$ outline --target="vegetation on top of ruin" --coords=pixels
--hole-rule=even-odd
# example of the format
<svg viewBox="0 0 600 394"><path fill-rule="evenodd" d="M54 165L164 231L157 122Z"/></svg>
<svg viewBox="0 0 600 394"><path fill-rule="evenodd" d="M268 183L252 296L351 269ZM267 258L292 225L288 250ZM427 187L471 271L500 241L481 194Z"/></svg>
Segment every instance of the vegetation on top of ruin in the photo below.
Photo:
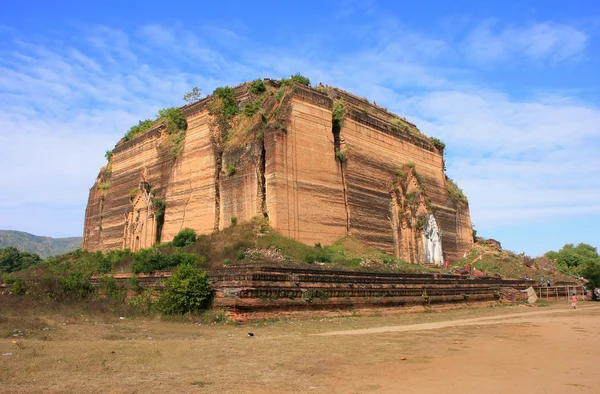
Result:
<svg viewBox="0 0 600 394"><path fill-rule="evenodd" d="M195 87L190 91L185 93L183 97L183 100L187 102L189 104L187 105L192 104L201 100L202 98L201 89L197 87Z"/></svg>
<svg viewBox="0 0 600 394"><path fill-rule="evenodd" d="M450 195L456 202L464 204L468 204L468 200L466 196L464 194L462 189L458 187L458 186L455 181L450 178L446 176L446 186L447 190Z"/></svg>
<svg viewBox="0 0 600 394"><path fill-rule="evenodd" d="M596 287L600 286L600 258L597 253L590 260L582 259L580 269L572 270L565 269L548 255L557 252L549 252L544 256L535 258L505 250L498 250L492 246L478 242L466 256L452 264L453 269L470 267L490 275L498 275L504 278L522 279L526 276L531 279L538 281L543 277L551 280L551 285L561 281L572 282L581 275L591 281L598 280ZM580 243L590 250L595 252L596 248ZM593 273L597 270L597 276ZM568 248L569 244L564 246Z"/></svg>
<svg viewBox="0 0 600 394"><path fill-rule="evenodd" d="M429 137L429 141L437 148L441 151L443 151L445 148L445 143L438 139L434 137Z"/></svg>
<svg viewBox="0 0 600 394"><path fill-rule="evenodd" d="M169 107L158 111L157 117L153 120L148 119L139 121L138 125L132 126L127 132L120 142L125 142L130 140L134 137L155 126L163 123L166 125L167 133L171 136L170 152L172 156L177 156L181 150L181 146L187 127L187 122L182 108L174 107ZM112 156L112 152L108 153L108 150L106 156L109 161Z"/></svg>
<svg viewBox="0 0 600 394"><path fill-rule="evenodd" d="M290 85L294 83L298 83L298 84L310 87L310 79L298 73L297 73L287 78L281 79L280 82L284 85Z"/></svg>
<svg viewBox="0 0 600 394"><path fill-rule="evenodd" d="M257 95L259 95L266 91L266 86L265 82L261 79L256 79L249 84L249 91Z"/></svg>

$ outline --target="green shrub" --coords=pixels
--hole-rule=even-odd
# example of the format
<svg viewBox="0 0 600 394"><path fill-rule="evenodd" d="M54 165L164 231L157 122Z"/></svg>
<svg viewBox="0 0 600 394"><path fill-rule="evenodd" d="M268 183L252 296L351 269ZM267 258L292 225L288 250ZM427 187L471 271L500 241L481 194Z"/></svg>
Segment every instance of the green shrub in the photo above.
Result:
<svg viewBox="0 0 600 394"><path fill-rule="evenodd" d="M188 228L184 228L175 236L171 244L176 247L181 247L189 245L195 242L197 238L196 232L192 229Z"/></svg>
<svg viewBox="0 0 600 394"><path fill-rule="evenodd" d="M225 266L231 265L233 263L231 259L229 258L225 258L222 263Z"/></svg>
<svg viewBox="0 0 600 394"><path fill-rule="evenodd" d="M249 102L244 106L244 108L243 112L245 116L249 118L251 117L259 111L261 107L260 103L257 99L257 101Z"/></svg>
<svg viewBox="0 0 600 394"><path fill-rule="evenodd" d="M228 176L232 176L236 174L237 169L236 165L231 163L227 163L225 167L225 171L227 175Z"/></svg>
<svg viewBox="0 0 600 394"><path fill-rule="evenodd" d="M181 265L165 283L165 289L159 298L159 307L162 312L168 314L180 314L197 312L208 307L212 293L207 273L194 265L186 263Z"/></svg>
<svg viewBox="0 0 600 394"><path fill-rule="evenodd" d="M345 153L340 150L336 150L335 155L336 159L342 164L343 164L347 161L347 157Z"/></svg>
<svg viewBox="0 0 600 394"><path fill-rule="evenodd" d="M310 80L306 77L303 76L298 73L295 73L297 74L291 76L289 79L290 82L292 82L300 84L306 86L310 86Z"/></svg>
<svg viewBox="0 0 600 394"><path fill-rule="evenodd" d="M185 114L181 108L172 107L159 110L157 118L160 121L167 123L167 132L170 134L177 134L181 132L185 132L187 129L187 122L185 118Z"/></svg>
<svg viewBox="0 0 600 394"><path fill-rule="evenodd" d="M457 202L466 204L469 202L468 201L461 188L459 188L457 184L450 178L446 176L446 187L448 192L453 199Z"/></svg>
<svg viewBox="0 0 600 394"><path fill-rule="evenodd" d="M252 81L249 86L249 90L253 93L258 95L266 91L266 86L263 80L261 79L257 79L253 81Z"/></svg>
<svg viewBox="0 0 600 394"><path fill-rule="evenodd" d="M281 87L276 93L275 96L274 96L277 101L277 102L281 103L283 97L285 93L285 87Z"/></svg>
<svg viewBox="0 0 600 394"><path fill-rule="evenodd" d="M91 285L89 280L90 276L81 272L73 271L68 274L68 276L62 280L62 287L64 294L67 298L78 299L83 299L91 295L95 291Z"/></svg>
<svg viewBox="0 0 600 394"><path fill-rule="evenodd" d="M432 144L437 148L440 150L444 150L445 148L445 143L438 139L433 137L430 137L429 139Z"/></svg>
<svg viewBox="0 0 600 394"><path fill-rule="evenodd" d="M221 100L222 106L221 110L219 115L226 119L228 119L235 115L238 111L237 97L236 96L235 89L228 86L221 87L214 89L213 96Z"/></svg>
<svg viewBox="0 0 600 394"><path fill-rule="evenodd" d="M343 120L346 112L346 108L345 101L342 99L337 99L334 103L332 111L332 118L333 122L336 122L341 123Z"/></svg>
<svg viewBox="0 0 600 394"><path fill-rule="evenodd" d="M138 125L133 126L128 130L123 138L123 141L128 141L138 134L148 129L153 126L156 122L155 120L145 119L147 120L142 120L138 122Z"/></svg>
<svg viewBox="0 0 600 394"><path fill-rule="evenodd" d="M239 260L243 260L245 259L245 255L244 251L238 251L236 255L236 259Z"/></svg>
<svg viewBox="0 0 600 394"><path fill-rule="evenodd" d="M25 281L22 279L15 279L11 285L11 290L14 294L18 295L22 295L26 294L27 290L27 286Z"/></svg>
<svg viewBox="0 0 600 394"><path fill-rule="evenodd" d="M402 169L397 169L396 168L395 173L398 177L403 178L406 176L406 172Z"/></svg>
<svg viewBox="0 0 600 394"><path fill-rule="evenodd" d="M232 216L231 219L231 225L234 226L236 225L238 221L236 216Z"/></svg>
<svg viewBox="0 0 600 394"><path fill-rule="evenodd" d="M201 259L198 254L178 252L170 254L164 254L161 250L155 249L144 249L133 255L132 272L136 274L141 273L152 273L152 272L164 270L184 264L190 264L199 266L205 263L205 260Z"/></svg>
<svg viewBox="0 0 600 394"><path fill-rule="evenodd" d="M105 154L105 158L106 158L109 163L113 155L113 151L111 150L106 150Z"/></svg>

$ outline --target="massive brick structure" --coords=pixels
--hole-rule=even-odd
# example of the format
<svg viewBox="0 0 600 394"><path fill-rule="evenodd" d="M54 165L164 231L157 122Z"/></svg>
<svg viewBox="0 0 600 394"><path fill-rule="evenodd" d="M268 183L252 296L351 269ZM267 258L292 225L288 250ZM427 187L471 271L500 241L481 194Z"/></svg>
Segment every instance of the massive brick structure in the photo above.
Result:
<svg viewBox="0 0 600 394"><path fill-rule="evenodd" d="M365 100L338 89L326 87L312 88L296 84L282 84L278 81L265 80L267 89L259 95L252 93L246 83L235 88L239 109L254 105L259 111L243 111L225 121L219 118L219 98L211 96L183 108L188 126L180 149L171 150L173 142L164 123L158 124L128 141L117 143L108 165L102 170L90 192L85 221L83 247L89 250L137 249L151 246L158 241L170 241L181 229L189 227L202 234L230 226L233 220L244 221L258 215L266 216L275 230L307 244L330 244L348 234L404 260L419 263L441 263L442 259L456 260L473 246L472 229L467 201L450 193L444 171L443 145L422 135L413 124Z"/></svg>

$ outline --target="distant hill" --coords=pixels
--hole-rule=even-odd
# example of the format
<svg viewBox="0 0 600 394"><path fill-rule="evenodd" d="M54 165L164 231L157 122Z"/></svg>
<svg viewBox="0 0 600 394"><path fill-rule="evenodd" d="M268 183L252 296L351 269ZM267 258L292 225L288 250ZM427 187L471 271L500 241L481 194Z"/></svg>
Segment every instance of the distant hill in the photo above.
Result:
<svg viewBox="0 0 600 394"><path fill-rule="evenodd" d="M81 237L58 238L54 238L34 235L24 232L9 230L0 230L0 248L12 246L23 252L29 252L38 254L42 258L66 253L81 247L82 239Z"/></svg>

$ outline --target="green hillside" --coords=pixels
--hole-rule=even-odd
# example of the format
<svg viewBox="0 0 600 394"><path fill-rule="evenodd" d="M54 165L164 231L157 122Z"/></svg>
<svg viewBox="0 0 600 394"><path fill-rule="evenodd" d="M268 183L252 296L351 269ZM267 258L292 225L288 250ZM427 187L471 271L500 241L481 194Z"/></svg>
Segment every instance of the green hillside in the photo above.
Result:
<svg viewBox="0 0 600 394"><path fill-rule="evenodd" d="M82 237L54 238L34 235L24 232L9 230L0 230L0 248L4 248L9 246L13 246L21 251L38 254L42 258L66 253L81 247Z"/></svg>

